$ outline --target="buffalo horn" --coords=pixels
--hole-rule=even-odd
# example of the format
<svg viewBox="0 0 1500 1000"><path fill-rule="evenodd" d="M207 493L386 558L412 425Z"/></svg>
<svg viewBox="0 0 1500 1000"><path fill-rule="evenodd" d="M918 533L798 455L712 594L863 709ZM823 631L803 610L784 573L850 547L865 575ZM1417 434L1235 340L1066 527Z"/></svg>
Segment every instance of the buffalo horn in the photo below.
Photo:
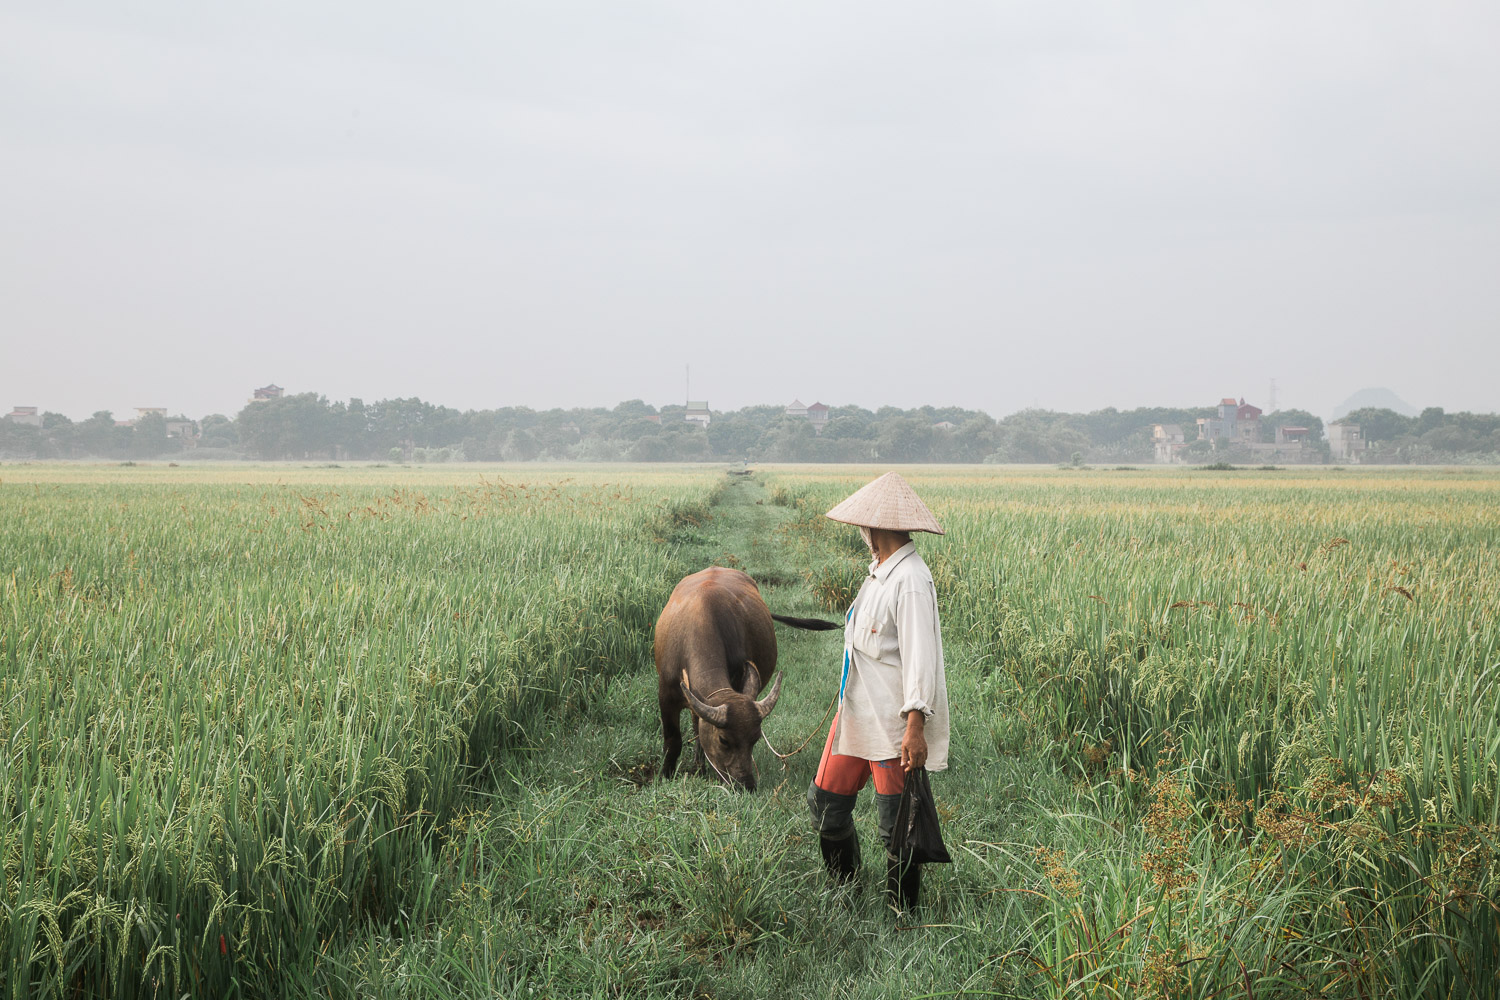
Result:
<svg viewBox="0 0 1500 1000"><path fill-rule="evenodd" d="M773 679L769 693L761 700L754 702L761 718L766 717L774 707L779 695L779 691L782 675L778 672Z"/></svg>
<svg viewBox="0 0 1500 1000"><path fill-rule="evenodd" d="M711 705L705 702L696 695L684 679L681 686L683 692L695 714L719 728L725 728L728 722L727 713L727 707L720 705Z"/></svg>

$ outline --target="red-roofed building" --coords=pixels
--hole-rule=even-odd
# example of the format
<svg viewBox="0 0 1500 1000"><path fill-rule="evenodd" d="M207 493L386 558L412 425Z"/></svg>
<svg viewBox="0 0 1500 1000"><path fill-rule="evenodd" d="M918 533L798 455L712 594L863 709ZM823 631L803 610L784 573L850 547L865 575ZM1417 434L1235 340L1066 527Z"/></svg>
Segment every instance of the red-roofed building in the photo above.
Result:
<svg viewBox="0 0 1500 1000"><path fill-rule="evenodd" d="M13 423L24 425L40 427L43 421L36 406L15 406L10 414L6 415L5 419Z"/></svg>
<svg viewBox="0 0 1500 1000"><path fill-rule="evenodd" d="M1215 451L1232 449L1244 455L1247 460L1304 462L1317 460L1319 456L1310 428L1304 427L1282 426L1275 428L1273 441L1262 441L1261 434L1262 409L1243 400L1226 397L1220 400L1215 417L1198 418L1199 440L1211 442ZM1178 452L1186 448L1174 441L1167 425L1158 425L1154 437L1157 448L1157 462L1175 461Z"/></svg>
<svg viewBox="0 0 1500 1000"><path fill-rule="evenodd" d="M1208 440L1217 448L1223 445L1258 443L1260 436L1259 420L1262 413L1260 408L1247 404L1243 398L1237 401L1229 396L1221 399L1217 409L1217 417L1198 418L1199 440Z"/></svg>

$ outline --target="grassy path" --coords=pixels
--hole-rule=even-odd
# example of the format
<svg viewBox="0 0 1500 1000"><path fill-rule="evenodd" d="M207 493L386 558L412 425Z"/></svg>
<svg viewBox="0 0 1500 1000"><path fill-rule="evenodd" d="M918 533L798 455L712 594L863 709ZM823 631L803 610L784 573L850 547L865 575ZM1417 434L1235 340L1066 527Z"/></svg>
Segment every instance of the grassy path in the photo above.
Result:
<svg viewBox="0 0 1500 1000"><path fill-rule="evenodd" d="M824 875L803 799L827 728L821 720L836 687L841 635L777 628L784 692L765 730L783 752L813 734L806 750L783 763L759 747L760 787L754 794L733 793L700 777L653 780L662 755L653 666L648 661L624 672L599 701L538 737L531 752L500 762L504 778L447 837L445 865L455 883L438 929L427 938L399 942L375 936L350 951L339 978L351 995L597 997L911 997L927 995L1034 996L1039 985L1014 953L1031 918L1024 894L1005 891L1003 841L1035 837L1050 805L1065 809L1069 789L1050 767L996 751L995 728L970 715L965 705L977 703L963 643L948 637L948 672L955 722L952 770L934 779L957 864L929 869L921 927L899 926L880 892L883 869L871 795L863 795L856 819L864 830L865 868L856 888L834 889ZM772 610L793 615L820 615L806 583L811 567L789 562L808 547L789 544L787 509L773 505L762 484L746 476L732 482L684 552L688 571L713 563L741 568L757 579Z"/></svg>

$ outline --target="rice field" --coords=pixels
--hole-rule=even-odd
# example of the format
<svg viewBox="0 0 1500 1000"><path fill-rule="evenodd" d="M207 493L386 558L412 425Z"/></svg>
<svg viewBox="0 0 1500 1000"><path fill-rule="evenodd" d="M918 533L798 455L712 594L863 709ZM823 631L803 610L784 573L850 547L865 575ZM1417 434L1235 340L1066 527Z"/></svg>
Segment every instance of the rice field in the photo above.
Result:
<svg viewBox="0 0 1500 1000"><path fill-rule="evenodd" d="M776 611L842 611L864 572L857 534L821 519L822 510L882 469L764 469L749 482L701 468L0 466L0 865L0 996L906 996L1490 996L1499 991L1500 475L1432 470L1243 472L916 467L903 470L949 530L918 541L939 585L955 724L953 769L935 783L957 864L930 877L922 925L897 932L872 886L855 898L825 885L799 798L816 760L798 756L756 795L729 797L701 779L649 782L658 753L650 627L676 579L710 561L743 566L762 579ZM782 635L788 690L767 732L780 741L811 733L824 708L822 639Z"/></svg>
<svg viewBox="0 0 1500 1000"><path fill-rule="evenodd" d="M1084 800L1119 799L1134 805L1139 839L1084 836L1069 850L1034 844L1029 864L1014 844L980 846L981 861L1027 883L1047 903L1032 955L1061 993L1148 987L1160 995L1207 995L1234 982L1331 995L1500 995L1500 793L1500 494L1491 475L1357 471L1274 473L1118 470L1110 473L947 471L910 477L949 532L922 544L944 602L945 628L973 650L984 724L1000 748L1017 739L1068 767ZM818 512L865 480L863 473L810 483L785 475L783 499ZM862 571L830 568L820 586L829 609L843 605Z"/></svg>
<svg viewBox="0 0 1500 1000"><path fill-rule="evenodd" d="M0 848L6 893L0 915L0 983L6 996L277 994L277 985L361 922L399 923L432 893L431 835L462 808L494 749L525 742L541 712L589 698L615 670L640 670L654 616L674 581L671 548L657 542L705 506L712 484L699 475L536 474L420 473L392 470L96 468L0 467Z"/></svg>

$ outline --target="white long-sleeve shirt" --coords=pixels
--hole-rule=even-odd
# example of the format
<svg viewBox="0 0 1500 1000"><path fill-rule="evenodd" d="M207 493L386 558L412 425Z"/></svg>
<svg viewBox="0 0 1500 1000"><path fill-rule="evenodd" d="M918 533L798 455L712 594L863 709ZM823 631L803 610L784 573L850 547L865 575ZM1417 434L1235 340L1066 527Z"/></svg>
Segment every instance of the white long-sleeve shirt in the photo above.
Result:
<svg viewBox="0 0 1500 1000"><path fill-rule="evenodd" d="M907 711L922 711L925 717L924 736L928 745L927 770L938 771L947 768L949 721L942 646L934 583L931 574L912 543L906 544L877 566L874 562L846 618L844 669L834 753L881 761L899 756Z"/></svg>

